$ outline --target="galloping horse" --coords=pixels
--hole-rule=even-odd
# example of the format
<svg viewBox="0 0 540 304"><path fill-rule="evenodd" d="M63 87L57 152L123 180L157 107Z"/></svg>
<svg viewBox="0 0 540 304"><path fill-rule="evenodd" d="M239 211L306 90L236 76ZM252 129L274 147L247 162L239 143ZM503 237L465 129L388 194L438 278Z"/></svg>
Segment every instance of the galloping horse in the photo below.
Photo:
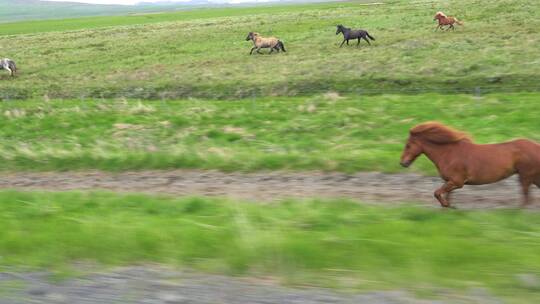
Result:
<svg viewBox="0 0 540 304"><path fill-rule="evenodd" d="M340 46L341 48L345 42L349 45L349 40L351 40L358 39L357 46L360 44L360 40L363 39L370 45L370 41L365 37L367 37L372 40L375 40L375 38L371 36L370 36L368 32L364 30L352 30L340 24L341 25L337 25L337 29L336 34L343 33L344 39Z"/></svg>
<svg viewBox="0 0 540 304"><path fill-rule="evenodd" d="M14 61L8 58L3 58L5 59L0 59L0 69L3 69L8 71L13 78L15 74L17 71L17 69L16 65Z"/></svg>
<svg viewBox="0 0 540 304"><path fill-rule="evenodd" d="M435 30L436 32L439 28L442 30L444 26L449 25L449 26L446 30L450 29L455 30L454 25L452 24L456 23L459 25L463 25L463 23L456 18L451 16L447 16L442 12L437 12L435 16L434 15L434 20L438 20L438 25Z"/></svg>
<svg viewBox="0 0 540 304"><path fill-rule="evenodd" d="M249 32L247 38L246 36L246 41L252 40L254 45L255 46L251 49L250 54L251 55L256 48L256 52L260 54L260 49L263 48L271 48L270 54L275 50L280 51L280 48L283 52L287 52L286 51L282 42L278 38L272 37L266 37L268 38L261 37L259 33L253 32Z"/></svg>
<svg viewBox="0 0 540 304"><path fill-rule="evenodd" d="M518 173L524 198L522 206L529 204L529 188L533 183L540 188L540 144L526 139L519 139L507 142L494 144L475 144L468 135L437 122L425 122L410 129L410 134L402 155L400 164L404 167L409 167L419 155L424 154L435 164L445 184L435 191L434 195L443 207L450 207L449 198L444 196L456 189L461 188L465 185L477 185L493 183Z"/></svg>

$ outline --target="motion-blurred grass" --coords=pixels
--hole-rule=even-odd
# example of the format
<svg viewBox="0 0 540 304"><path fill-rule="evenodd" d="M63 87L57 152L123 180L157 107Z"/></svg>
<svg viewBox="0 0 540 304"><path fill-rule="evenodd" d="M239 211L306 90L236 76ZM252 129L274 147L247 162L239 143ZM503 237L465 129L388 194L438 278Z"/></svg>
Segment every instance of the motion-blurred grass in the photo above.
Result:
<svg viewBox="0 0 540 304"><path fill-rule="evenodd" d="M540 287L533 282L540 274L540 240L540 213L521 210L453 211L405 206L368 206L346 201L288 201L272 204L247 203L217 199L152 197L141 195L123 195L99 192L87 193L16 192L2 191L0 195L0 267L11 269L34 267L65 271L75 262L88 261L110 266L151 262L190 267L200 270L227 274L272 276L289 283L311 284L349 289L369 289L404 288L429 294L443 288L463 290L470 288L487 288L497 295L519 303L534 303L540 300Z"/></svg>
<svg viewBox="0 0 540 304"><path fill-rule="evenodd" d="M171 99L188 97L215 98L238 98L274 95L310 95L331 90L342 92L366 93L405 92L472 92L478 87L497 92L538 91L540 51L537 46L540 42L537 32L540 22L535 13L540 10L540 2L531 0L505 0L483 1L454 0L427 2L396 1L368 6L364 1L304 5L198 10L174 13L73 19L5 24L0 27L2 38L1 56L13 58L20 66L20 77L11 80L4 72L0 79L0 99L25 99L46 96L57 98L119 97L153 99ZM274 35L282 39L288 52L283 54L248 56L252 44L244 39L249 31L257 31L264 35ZM377 40L370 46L338 48L342 36L335 36L335 24L367 29ZM466 24L453 32L434 32L433 14L440 9L463 20Z"/></svg>
<svg viewBox="0 0 540 304"><path fill-rule="evenodd" d="M227 171L285 170L372 171L395 172L404 170L397 164L410 127L428 120L438 120L471 133L477 142L484 143L506 141L520 136L540 141L540 106L540 93L524 94L498 94L483 96L426 94L422 95L340 96L334 93L304 98L270 98L230 101L186 100L176 101L78 100L40 100L20 102L16 101L0 103L0 170L66 170L89 169L113 170L186 168L215 169ZM434 166L423 157L410 169L426 173L434 173Z"/></svg>

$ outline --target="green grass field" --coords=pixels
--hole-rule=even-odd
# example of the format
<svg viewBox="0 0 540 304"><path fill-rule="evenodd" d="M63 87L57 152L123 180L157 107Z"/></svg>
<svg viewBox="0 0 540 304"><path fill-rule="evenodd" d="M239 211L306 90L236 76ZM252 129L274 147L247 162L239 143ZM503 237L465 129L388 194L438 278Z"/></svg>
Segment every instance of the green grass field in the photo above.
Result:
<svg viewBox="0 0 540 304"><path fill-rule="evenodd" d="M478 98L465 95L448 95L426 94L421 95L341 96L330 94L308 97L289 97L219 101L198 100L160 101L91 100L17 101L0 103L0 138L0 169L6 171L95 169L112 170L186 168L253 171L282 169L286 170L369 171L400 172L399 158L410 127L418 123L435 119L467 131L480 143L498 142L523 137L540 140L539 93L516 94L494 94ZM433 174L434 166L423 157L410 169Z"/></svg>
<svg viewBox="0 0 540 304"><path fill-rule="evenodd" d="M539 290L520 281L519 275L538 275L540 271L539 251L540 213L517 210L451 211L401 206L385 207L368 206L348 201L289 201L266 205L214 199L152 197L140 195L120 195L109 193L23 193L2 191L0 197L0 267L45 267L62 272L69 271L74 262L95 261L109 266L153 262L213 272L241 275L269 275L291 284L310 284L356 290L405 288L425 294L444 288L459 290L470 288L486 288L511 303L533 303L540 300Z"/></svg>
<svg viewBox="0 0 540 304"><path fill-rule="evenodd" d="M496 0L491 2L456 0L424 3L397 1L379 5L367 5L363 2L200 10L185 12L118 17L101 17L3 24L0 28L2 39L2 56L11 57L18 62L21 72L18 78L1 77L2 88L0 97L4 99L25 99L46 96L53 98L119 97L153 99L170 99L188 97L221 98L238 98L254 96L273 96L310 95L327 91L362 93L414 93L421 91L471 93L477 88L496 92L537 91L540 72L540 52L537 47L540 41L537 31L540 23L534 12L540 10L539 1ZM270 56L247 56L252 44L244 40L249 31L258 31L265 35L276 35L284 41L288 53ZM338 23L367 29L377 40L370 46L338 48L341 38L335 35L335 27ZM460 17L466 24L454 32L434 32L433 15L439 9Z"/></svg>
<svg viewBox="0 0 540 304"><path fill-rule="evenodd" d="M27 171L107 170L111 171L186 168L232 171L295 170L406 172L397 164L410 126L433 119L469 132L478 143L493 143L523 137L540 141L540 70L539 1L528 0L397 2L370 5L368 1L192 10L184 12L21 22L0 24L0 56L16 59L21 73L12 80L3 70L0 79L0 172ZM452 211L399 205L373 206L342 200L288 201L270 204L203 198L177 198L103 192L19 192L2 190L0 194L0 270L16 271L36 268L68 273L74 263L88 261L106 266L153 262L224 274L273 276L284 282L298 285L311 284L348 290L406 289L427 296L444 290L461 291L484 287L508 303L540 303L539 285L526 283L522 277L540 277L540 212L525 210ZM249 30L282 38L288 53L248 56L252 44L244 40ZM370 46L338 48L341 38L335 35L336 23L367 29L377 40ZM440 9L466 22L454 32L434 32L433 14ZM435 167L422 156L408 172L435 173Z"/></svg>

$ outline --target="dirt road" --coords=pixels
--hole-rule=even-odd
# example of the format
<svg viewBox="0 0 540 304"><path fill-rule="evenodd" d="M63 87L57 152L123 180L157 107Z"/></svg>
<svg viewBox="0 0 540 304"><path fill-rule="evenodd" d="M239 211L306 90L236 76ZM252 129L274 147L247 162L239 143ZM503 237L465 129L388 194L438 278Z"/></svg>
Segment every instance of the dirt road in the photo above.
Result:
<svg viewBox="0 0 540 304"><path fill-rule="evenodd" d="M428 177L416 174L358 173L354 174L311 172L294 173L288 172L228 173L213 171L197 171L175 170L173 171L140 171L117 173L93 172L41 173L0 173L0 189L41 190L52 190L57 191L103 189L122 192L135 192L168 194L177 196L190 195L218 196L251 201L271 201L287 198L345 198L374 203L417 203L438 207L432 192L442 184L439 177ZM513 177L499 183L481 186L467 186L456 191L452 198L453 204L459 208L475 208L518 207L521 198L517 178ZM538 199L540 191L534 187L531 194ZM540 207L538 201L536 208Z"/></svg>

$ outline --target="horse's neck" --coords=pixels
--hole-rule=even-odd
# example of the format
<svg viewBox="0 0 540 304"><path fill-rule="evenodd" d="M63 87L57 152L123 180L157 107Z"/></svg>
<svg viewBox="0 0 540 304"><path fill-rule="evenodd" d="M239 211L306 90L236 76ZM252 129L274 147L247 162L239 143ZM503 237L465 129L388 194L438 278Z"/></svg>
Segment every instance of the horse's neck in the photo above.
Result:
<svg viewBox="0 0 540 304"><path fill-rule="evenodd" d="M461 158L463 155L463 149L459 149L462 145L471 144L470 142L462 141L457 142L445 144L436 144L427 142L423 144L424 153L440 170L441 168L439 164L451 158Z"/></svg>

